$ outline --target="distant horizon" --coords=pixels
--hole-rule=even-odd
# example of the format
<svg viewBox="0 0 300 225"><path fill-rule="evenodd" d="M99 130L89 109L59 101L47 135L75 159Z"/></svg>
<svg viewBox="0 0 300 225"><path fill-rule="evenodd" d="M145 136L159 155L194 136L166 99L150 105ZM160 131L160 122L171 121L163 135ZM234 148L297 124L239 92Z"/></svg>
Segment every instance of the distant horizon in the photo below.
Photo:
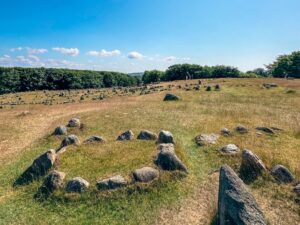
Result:
<svg viewBox="0 0 300 225"><path fill-rule="evenodd" d="M3 2L0 17L0 67L32 67L59 68L102 71L112 71L126 73L137 73L155 69L165 71L170 65L187 63L212 66L217 65L227 65L235 67L244 72L270 64L280 55L300 50L300 15L297 11L300 7L300 2L296 0L267 0L263 1L255 0L248 2L236 0L220 1L205 1L192 0L185 2L178 0L154 0L149 2L134 0L108 0L104 1L90 0L83 2L79 0L52 1L42 2L35 0L20 2L13 1Z"/></svg>

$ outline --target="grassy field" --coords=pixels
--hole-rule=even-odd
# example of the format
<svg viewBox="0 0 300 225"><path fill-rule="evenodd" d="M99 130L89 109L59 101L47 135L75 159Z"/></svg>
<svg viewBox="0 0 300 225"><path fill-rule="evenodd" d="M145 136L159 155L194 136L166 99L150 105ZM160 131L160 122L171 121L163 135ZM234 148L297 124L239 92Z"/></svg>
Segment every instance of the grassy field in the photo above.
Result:
<svg viewBox="0 0 300 225"><path fill-rule="evenodd" d="M109 90L105 90L110 95L102 101L94 101L92 96L80 101L80 97L88 90L78 91L74 98L70 95L66 104L60 104L59 92L51 92L51 104L44 104L42 99L38 104L30 104L33 98L44 98L45 92L23 93L0 96L0 100L5 106L0 112L0 224L183 224L209 224L216 212L215 204L216 198L215 193L209 198L205 198L206 194L217 187L217 171L223 163L230 164L237 172L241 159L240 155L232 157L219 155L218 148L225 144L234 143L240 147L250 149L260 156L268 168L280 163L288 167L299 180L300 174L300 80L258 79L221 79L217 80L206 80L205 83L221 84L221 91L206 92L203 86L200 91L179 89L177 85L185 86L185 81L161 84L165 87L146 95L132 94L128 96ZM67 194L62 191L57 192L46 202L36 202L32 197L43 181L38 181L24 187L13 189L12 185L15 179L30 165L34 158L48 149L58 147L62 138L50 136L55 127L68 121L71 117L78 117L84 124L84 129L73 129L68 133L77 134L81 141L92 135L100 135L107 139L107 143L98 145L83 145L68 148L54 167L67 174L66 180L79 175L91 183L90 191L82 195ZM109 192L97 192L95 185L98 179L120 174L130 180L132 171L143 166L154 166L153 160L157 152L155 142L140 141L120 142L115 141L118 135L131 128L136 135L144 128L158 133L162 129L172 131L176 141L176 152L189 169L189 176L184 176L179 173L164 173L160 179L148 185L131 185L127 188ZM279 185L268 175L249 185L262 208L270 224L300 224L300 207L295 202L296 196L292 191L292 185ZM200 133L219 133L221 128L226 127L232 130L239 124L247 126L251 131L245 135L235 134L229 137L220 137L216 146L198 147L192 139ZM269 126L284 129L275 135L257 134L255 126ZM167 89L181 97L179 102L162 102ZM263 82L276 82L279 88L267 89L261 87ZM8 108L7 103L20 101L20 96L23 102ZM94 90L97 96L103 90ZM197 80L187 82L196 85Z"/></svg>

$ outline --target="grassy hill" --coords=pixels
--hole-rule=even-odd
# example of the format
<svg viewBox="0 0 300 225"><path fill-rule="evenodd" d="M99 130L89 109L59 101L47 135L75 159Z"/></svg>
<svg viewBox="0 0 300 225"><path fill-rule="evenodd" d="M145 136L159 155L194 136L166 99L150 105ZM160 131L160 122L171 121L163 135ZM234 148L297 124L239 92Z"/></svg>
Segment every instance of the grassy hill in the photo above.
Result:
<svg viewBox="0 0 300 225"><path fill-rule="evenodd" d="M88 91L84 90L61 96L61 91L20 93L0 96L3 107L0 112L0 224L159 224L207 224L212 221L216 211L216 195L217 179L216 172L222 164L230 164L237 172L241 161L241 155L233 156L220 155L218 149L226 144L233 143L244 149L250 149L262 159L268 168L281 164L286 165L299 180L300 176L300 80L260 79L219 79L217 80L205 80L203 84L221 84L221 90L207 92L203 86L199 91L190 88L189 84L198 84L197 80L188 81L188 86L185 81L160 84L158 88L148 87L148 94L140 94L141 90L133 92L109 89ZM84 124L83 130L74 128L68 133L76 134L82 141L92 135L100 135L106 138L107 142L103 144L73 146L68 148L55 166L58 170L67 173L66 181L79 175L92 183L89 192L82 194L67 194L63 191L58 191L49 200L42 202L34 201L33 196L41 184L42 180L14 189L11 184L32 162L40 154L49 149L58 147L62 138L50 135L56 126L67 123L71 117L78 117ZM96 180L119 174L130 180L132 171L143 166L154 166L153 160L157 152L155 142L134 140L126 142L116 142L117 135L131 128L136 135L144 128L158 133L162 129L172 131L176 141L176 152L190 170L188 176L184 176L180 173L163 173L160 179L150 184L133 184L126 188L114 191L98 192L95 186ZM267 175L249 186L263 210L270 224L300 224L300 207L295 202L296 196L292 191L292 185L280 185ZM200 147L194 143L194 137L201 133L220 133L221 128L226 127L232 130L239 124L243 124L251 130L247 135L235 134L229 137L221 136L216 146ZM277 127L283 130L274 135L260 134L254 129L259 126ZM163 102L164 95L170 92L177 94L182 100L174 102ZM263 82L276 82L280 87L270 89L262 88ZM103 100L93 98L103 92L108 95ZM213 192L209 199L205 198L208 192ZM20 102L12 107L9 102ZM44 104L50 99L52 104Z"/></svg>

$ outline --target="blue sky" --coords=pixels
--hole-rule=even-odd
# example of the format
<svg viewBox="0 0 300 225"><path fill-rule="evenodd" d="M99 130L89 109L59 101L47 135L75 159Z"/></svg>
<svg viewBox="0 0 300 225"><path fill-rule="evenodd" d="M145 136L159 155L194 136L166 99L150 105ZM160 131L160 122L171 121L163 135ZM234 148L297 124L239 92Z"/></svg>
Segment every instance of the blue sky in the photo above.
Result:
<svg viewBox="0 0 300 225"><path fill-rule="evenodd" d="M61 67L81 69L109 70L127 72L137 72L149 69L165 69L169 66L176 63L195 63L203 65L214 65L219 64L232 65L244 70L260 67L273 61L278 55L300 50L300 0L294 0L138 0L50 0L46 1L28 0L1 1L0 26L0 66L53 67Z"/></svg>

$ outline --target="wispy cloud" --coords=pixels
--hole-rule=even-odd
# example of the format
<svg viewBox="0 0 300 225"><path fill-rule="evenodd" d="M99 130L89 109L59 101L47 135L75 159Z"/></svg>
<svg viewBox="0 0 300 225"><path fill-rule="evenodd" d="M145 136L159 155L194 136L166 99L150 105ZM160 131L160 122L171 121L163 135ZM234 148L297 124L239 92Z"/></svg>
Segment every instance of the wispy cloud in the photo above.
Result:
<svg viewBox="0 0 300 225"><path fill-rule="evenodd" d="M10 51L13 52L18 51L22 51L23 49L23 47L17 47L15 48L11 48Z"/></svg>
<svg viewBox="0 0 300 225"><path fill-rule="evenodd" d="M43 54L48 52L48 50L44 48L38 48L40 49L36 48L32 48L28 47L26 48L29 54Z"/></svg>
<svg viewBox="0 0 300 225"><path fill-rule="evenodd" d="M173 56L169 56L165 58L164 57L164 61L169 62L171 62L177 59L177 58Z"/></svg>
<svg viewBox="0 0 300 225"><path fill-rule="evenodd" d="M141 53L133 51L133 52L128 53L128 58L131 59L142 59L144 57Z"/></svg>
<svg viewBox="0 0 300 225"><path fill-rule="evenodd" d="M55 47L51 49L54 51L56 51L61 53L64 54L73 56L77 56L79 53L80 52L78 48L67 48Z"/></svg>
<svg viewBox="0 0 300 225"><path fill-rule="evenodd" d="M87 52L87 55L97 57L109 57L121 55L121 51L116 49L117 50L108 51L104 49L100 50L102 51L91 51Z"/></svg>

